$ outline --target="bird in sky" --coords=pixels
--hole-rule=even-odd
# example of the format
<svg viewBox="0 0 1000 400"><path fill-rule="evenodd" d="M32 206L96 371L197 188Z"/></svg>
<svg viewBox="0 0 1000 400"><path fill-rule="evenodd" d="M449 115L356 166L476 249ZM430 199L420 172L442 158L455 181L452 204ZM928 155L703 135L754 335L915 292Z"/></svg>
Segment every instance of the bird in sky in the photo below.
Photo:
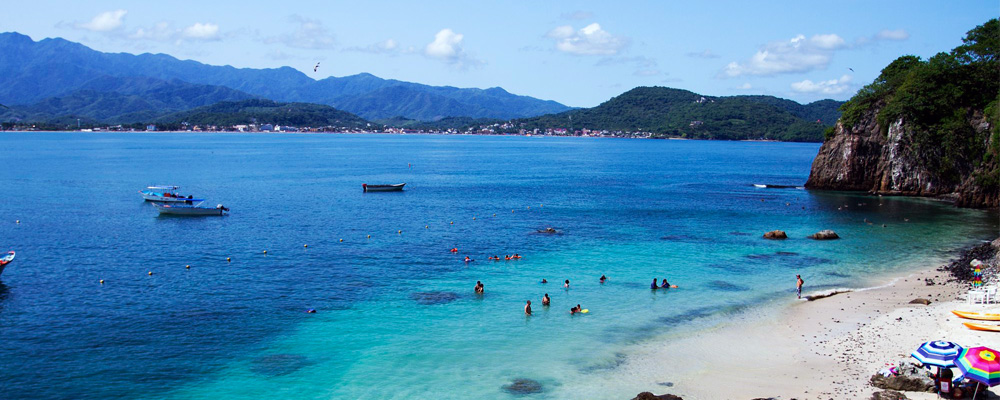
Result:
<svg viewBox="0 0 1000 400"><path fill-rule="evenodd" d="M850 68L849 66L849 70L853 72L854 72L853 68ZM317 65L318 67L318 64Z"/></svg>
<svg viewBox="0 0 1000 400"><path fill-rule="evenodd" d="M318 70L318 66L319 68L320 64L318 61L314 68L314 72L317 72Z"/></svg>

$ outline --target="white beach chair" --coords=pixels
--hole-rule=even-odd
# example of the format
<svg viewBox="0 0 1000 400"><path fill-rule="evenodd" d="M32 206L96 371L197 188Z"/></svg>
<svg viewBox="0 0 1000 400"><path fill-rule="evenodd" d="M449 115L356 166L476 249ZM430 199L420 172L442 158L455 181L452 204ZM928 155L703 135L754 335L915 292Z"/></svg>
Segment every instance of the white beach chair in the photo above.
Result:
<svg viewBox="0 0 1000 400"><path fill-rule="evenodd" d="M986 304L986 290L969 290L967 296L967 303L970 305L980 303Z"/></svg>
<svg viewBox="0 0 1000 400"><path fill-rule="evenodd" d="M983 304L989 304L998 302L997 295L997 291L998 289L996 285L994 285L984 289Z"/></svg>

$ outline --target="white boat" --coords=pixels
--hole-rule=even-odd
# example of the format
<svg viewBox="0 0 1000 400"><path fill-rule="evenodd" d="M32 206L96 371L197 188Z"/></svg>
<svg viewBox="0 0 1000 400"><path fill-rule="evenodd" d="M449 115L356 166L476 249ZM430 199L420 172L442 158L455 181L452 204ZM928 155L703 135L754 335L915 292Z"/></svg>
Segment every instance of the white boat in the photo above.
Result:
<svg viewBox="0 0 1000 400"><path fill-rule="evenodd" d="M213 208L200 206L200 203L192 205L186 204L167 204L153 203L161 215L165 214L174 215L200 216L217 215L224 215L230 210L221 204L220 204Z"/></svg>
<svg viewBox="0 0 1000 400"><path fill-rule="evenodd" d="M204 199L196 199L189 195L186 197L177 193L179 186L150 186L139 192L146 201L161 202L186 202L191 203L204 201Z"/></svg>
<svg viewBox="0 0 1000 400"><path fill-rule="evenodd" d="M0 257L0 274L1 276L7 264L9 264L14 259L15 255L15 251L9 251L2 257Z"/></svg>
<svg viewBox="0 0 1000 400"><path fill-rule="evenodd" d="M402 183L398 184L378 185L373 185L363 184L363 192L377 192L398 191L402 191L406 183Z"/></svg>

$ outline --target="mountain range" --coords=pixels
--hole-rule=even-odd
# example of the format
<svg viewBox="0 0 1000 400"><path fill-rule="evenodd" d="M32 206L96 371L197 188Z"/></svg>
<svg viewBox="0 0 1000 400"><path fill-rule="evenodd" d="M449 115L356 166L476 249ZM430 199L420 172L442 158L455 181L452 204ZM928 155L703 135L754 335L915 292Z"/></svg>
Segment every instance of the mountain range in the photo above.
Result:
<svg viewBox="0 0 1000 400"><path fill-rule="evenodd" d="M556 127L573 130L642 131L651 133L656 137L674 137L729 140L762 139L789 141L822 141L825 130L834 125L840 115L839 108L843 101L823 100L804 105L793 101L769 96L706 96L685 90L662 87L637 87L595 107L517 120L513 125L521 129L544 129Z"/></svg>
<svg viewBox="0 0 1000 400"><path fill-rule="evenodd" d="M565 111L571 108L556 102L511 94L501 88L480 89L432 86L377 77L368 73L315 80L290 67L270 69L237 68L230 66L214 66L161 54L103 53L61 38L49 38L37 41L18 33L0 33L0 86L0 103L13 107L17 112L3 117L26 118L74 114L79 118L104 122L131 122L224 101L236 101L254 98L263 98L281 102L302 102L328 105L371 120L399 117L424 121L432 121L447 117L493 118L504 119L528 117Z"/></svg>

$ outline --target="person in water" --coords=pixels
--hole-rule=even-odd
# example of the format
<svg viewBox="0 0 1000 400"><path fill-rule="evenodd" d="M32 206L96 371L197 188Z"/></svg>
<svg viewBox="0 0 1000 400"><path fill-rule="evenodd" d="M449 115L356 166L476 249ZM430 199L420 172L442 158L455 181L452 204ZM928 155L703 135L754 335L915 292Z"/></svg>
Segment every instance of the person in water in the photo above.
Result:
<svg viewBox="0 0 1000 400"><path fill-rule="evenodd" d="M565 288L569 288L570 286L570 282L567 278L567 280L565 280L564 286Z"/></svg>
<svg viewBox="0 0 1000 400"><path fill-rule="evenodd" d="M511 258L516 259L520 259L522 258L518 253L514 253L516 254Z"/></svg>
<svg viewBox="0 0 1000 400"><path fill-rule="evenodd" d="M542 284L546 284L548 283L547 280L548 279L543 278L541 281Z"/></svg>
<svg viewBox="0 0 1000 400"><path fill-rule="evenodd" d="M581 312L581 308L580 304L577 304L575 307L571 308L570 312L571 316L573 314L579 313Z"/></svg>
<svg viewBox="0 0 1000 400"><path fill-rule="evenodd" d="M801 294L802 288L804 284L804 280L802 279L800 275L796 275L797 280L796 285L797 298L801 300Z"/></svg>
<svg viewBox="0 0 1000 400"><path fill-rule="evenodd" d="M655 278L654 278L651 284L650 289L652 290L656 290L658 287L657 283L657 279Z"/></svg>
<svg viewBox="0 0 1000 400"><path fill-rule="evenodd" d="M670 286L667 280L664 278L660 287L663 288L670 288Z"/></svg>
<svg viewBox="0 0 1000 400"><path fill-rule="evenodd" d="M531 301L529 300L527 300L526 305L524 309L525 314L529 316L532 314L531 305Z"/></svg>
<svg viewBox="0 0 1000 400"><path fill-rule="evenodd" d="M607 277L606 276L602 274L602 276L600 278L600 283L604 284L603 283L607 280Z"/></svg>
<svg viewBox="0 0 1000 400"><path fill-rule="evenodd" d="M550 298L548 294L546 293L545 293L542 300L542 305L545 306L549 306L550 304Z"/></svg>
<svg viewBox="0 0 1000 400"><path fill-rule="evenodd" d="M476 294L483 294L484 292L484 285L480 282L482 281L477 281L477 283L474 289Z"/></svg>

